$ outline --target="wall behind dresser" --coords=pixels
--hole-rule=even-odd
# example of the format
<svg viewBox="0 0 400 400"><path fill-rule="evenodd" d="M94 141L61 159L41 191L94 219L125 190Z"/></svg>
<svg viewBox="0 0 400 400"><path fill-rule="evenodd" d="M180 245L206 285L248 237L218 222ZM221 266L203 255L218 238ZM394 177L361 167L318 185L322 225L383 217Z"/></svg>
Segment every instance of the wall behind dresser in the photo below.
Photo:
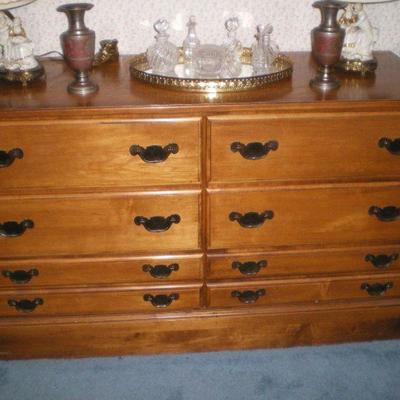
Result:
<svg viewBox="0 0 400 400"><path fill-rule="evenodd" d="M238 16L242 23L240 34L243 44L248 45L252 42L256 24L271 22L275 29L275 38L282 50L310 50L310 30L319 23L319 12L311 7L313 0L91 0L95 7L87 16L87 24L97 32L98 39L111 38L119 38L121 54L129 54L144 51L153 39L154 33L152 27L153 22L160 17L166 17L171 23L171 39L178 44L185 38L187 17L192 14L198 17L198 34L203 42L221 42L224 37L224 20L230 16ZM26 30L36 44L38 54L53 50L60 50L59 34L67 28L66 17L55 11L58 5L77 0L38 0L14 12L24 18ZM380 28L380 38L378 48L384 50L390 50L400 55L400 1L368 6L374 24Z"/></svg>

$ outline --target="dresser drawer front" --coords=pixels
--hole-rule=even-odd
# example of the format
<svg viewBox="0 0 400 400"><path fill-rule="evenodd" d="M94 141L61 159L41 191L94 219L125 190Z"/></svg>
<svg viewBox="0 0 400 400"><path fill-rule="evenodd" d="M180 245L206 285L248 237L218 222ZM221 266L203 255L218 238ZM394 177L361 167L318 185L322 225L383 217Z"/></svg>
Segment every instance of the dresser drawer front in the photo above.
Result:
<svg viewBox="0 0 400 400"><path fill-rule="evenodd" d="M384 137L391 139L400 138L400 114L370 115L341 115L305 114L300 116L242 117L227 117L211 119L210 151L211 155L210 182L293 181L331 180L345 178L353 180L371 178L386 179L400 176L400 158L377 144ZM258 146L249 147L249 143L258 143ZM268 144L264 148L259 146ZM246 159L252 157L257 159Z"/></svg>
<svg viewBox="0 0 400 400"><path fill-rule="evenodd" d="M200 280L202 276L202 259L201 255L176 258L170 257L157 257L138 259L88 259L64 259L48 260L44 259L19 261L0 261L0 287L12 287L20 289L50 286L81 286L98 285L169 284L173 282Z"/></svg>
<svg viewBox="0 0 400 400"><path fill-rule="evenodd" d="M0 316L7 317L65 316L70 315L86 315L119 314L142 312L162 312L198 308L200 303L200 288L172 288L167 290L161 289L114 291L72 292L59 293L53 292L28 292L23 294L19 292L11 292L0 294ZM152 296L151 298L145 297L147 295Z"/></svg>
<svg viewBox="0 0 400 400"><path fill-rule="evenodd" d="M0 200L0 224L7 221L18 222L30 219L34 226L18 237L0 237L0 257L5 258L62 255L77 255L94 254L98 255L117 254L134 254L138 252L169 252L181 250L195 250L199 248L199 193L185 193L187 194L155 195L89 196L18 198ZM143 224L136 225L138 217L152 218L160 215L166 223L162 227L166 229L170 225L169 229L161 232L148 231ZM173 217L175 222L167 223Z"/></svg>
<svg viewBox="0 0 400 400"><path fill-rule="evenodd" d="M177 184L190 184L199 182L200 149L200 120L171 119L162 121L154 120L124 123L68 123L12 125L1 125L1 150L8 151L19 147L23 153L22 159L16 159L9 167L0 169L1 190L27 188L68 188L107 187L112 186L127 187ZM129 152L134 145L146 149L150 146L160 146L153 153L142 156L132 149L133 155ZM172 144L178 147L165 148ZM162 156L169 157L161 162Z"/></svg>
<svg viewBox="0 0 400 400"><path fill-rule="evenodd" d="M233 256L219 256L210 258L207 279L213 280L226 279L248 279L265 278L279 276L295 276L346 273L373 273L380 274L384 272L400 271L400 245L392 248L380 248L372 247L361 250L353 250L343 249L330 251L264 253Z"/></svg>
<svg viewBox="0 0 400 400"><path fill-rule="evenodd" d="M250 284L232 284L223 286L213 285L209 285L209 307L227 307L267 305L274 305L296 303L318 303L326 301L355 300L373 300L391 298L400 296L400 278L396 275L382 275L380 276L350 279L315 280L311 279L306 282L281 281L262 281Z"/></svg>
<svg viewBox="0 0 400 400"><path fill-rule="evenodd" d="M371 207L377 206L383 208L393 205L398 212L400 205L400 186L395 186L367 187L305 188L300 189L229 191L211 193L209 198L210 206L209 248L214 249L236 249L269 248L307 245L318 246L322 244L325 246L374 243L372 242L394 243L400 240L400 218L390 222L380 221L376 216L369 214ZM253 228L243 227L239 221L257 223L261 221L260 225ZM254 218L252 212L258 215Z"/></svg>

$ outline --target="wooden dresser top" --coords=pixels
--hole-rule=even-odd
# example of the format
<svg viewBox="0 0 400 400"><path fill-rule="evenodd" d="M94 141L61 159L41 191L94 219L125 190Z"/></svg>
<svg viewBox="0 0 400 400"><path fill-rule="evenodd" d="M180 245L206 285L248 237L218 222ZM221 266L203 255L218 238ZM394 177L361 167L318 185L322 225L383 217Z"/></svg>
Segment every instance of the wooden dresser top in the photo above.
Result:
<svg viewBox="0 0 400 400"><path fill-rule="evenodd" d="M249 105L254 105L259 110L295 109L300 103L303 110L308 105L312 108L335 109L350 106L353 112L359 107L368 109L373 103L376 110L376 101L380 102L382 109L398 109L400 101L400 58L389 52L377 52L379 65L376 75L369 78L362 78L356 75L339 73L343 86L338 90L324 95L309 88L309 79L315 75L315 66L308 52L287 53L294 62L294 74L292 78L269 86L267 88L238 93L220 95L210 98L207 94L180 92L152 87L135 80L131 80L129 74L129 56L121 57L119 65L114 63L102 66L93 73L93 78L100 86L100 93L84 99L67 94L66 87L73 77L70 71L62 61L46 60L44 64L47 74L47 81L35 83L26 89L0 82L0 117L14 119L16 110L28 115L40 109L45 113L55 114L66 111L84 116L96 109L108 115L129 109L137 113L149 114L155 111L171 113L179 109L179 113L194 112L225 112L249 110Z"/></svg>

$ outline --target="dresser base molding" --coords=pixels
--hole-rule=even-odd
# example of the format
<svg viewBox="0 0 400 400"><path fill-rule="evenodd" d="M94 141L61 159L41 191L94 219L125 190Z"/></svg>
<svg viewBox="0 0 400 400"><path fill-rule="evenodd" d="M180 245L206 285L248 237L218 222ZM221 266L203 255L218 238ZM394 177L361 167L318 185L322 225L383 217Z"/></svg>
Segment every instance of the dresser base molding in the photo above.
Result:
<svg viewBox="0 0 400 400"><path fill-rule="evenodd" d="M0 359L58 358L173 353L287 347L400 338L400 303L393 301L374 306L353 306L344 304L342 308L334 307L314 308L307 311L295 310L283 312L261 309L251 314L245 313L217 311L211 312L195 312L188 314L174 315L151 318L147 316L74 319L70 318L64 320L57 318L52 324L51 319L20 323L0 322Z"/></svg>

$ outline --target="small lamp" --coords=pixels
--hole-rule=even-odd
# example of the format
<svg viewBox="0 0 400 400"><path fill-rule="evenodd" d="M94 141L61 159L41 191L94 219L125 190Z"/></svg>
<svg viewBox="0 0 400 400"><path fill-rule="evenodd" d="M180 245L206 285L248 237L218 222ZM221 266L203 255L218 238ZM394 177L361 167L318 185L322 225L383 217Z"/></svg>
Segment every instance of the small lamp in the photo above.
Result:
<svg viewBox="0 0 400 400"><path fill-rule="evenodd" d="M346 71L350 71L359 72L363 75L373 72L377 67L377 61L373 54L374 48L378 40L379 32L378 28L373 26L364 8L364 4L373 3L381 3L393 0L340 0L338 0L347 4L344 12L339 20L339 24L344 28L346 32L342 52L341 60L337 66Z"/></svg>
<svg viewBox="0 0 400 400"><path fill-rule="evenodd" d="M36 0L0 0L0 78L12 82L19 82L25 85L34 80L44 76L44 69L34 55L34 47L32 41L29 40L22 25L20 18L14 18L9 10L29 4Z"/></svg>

